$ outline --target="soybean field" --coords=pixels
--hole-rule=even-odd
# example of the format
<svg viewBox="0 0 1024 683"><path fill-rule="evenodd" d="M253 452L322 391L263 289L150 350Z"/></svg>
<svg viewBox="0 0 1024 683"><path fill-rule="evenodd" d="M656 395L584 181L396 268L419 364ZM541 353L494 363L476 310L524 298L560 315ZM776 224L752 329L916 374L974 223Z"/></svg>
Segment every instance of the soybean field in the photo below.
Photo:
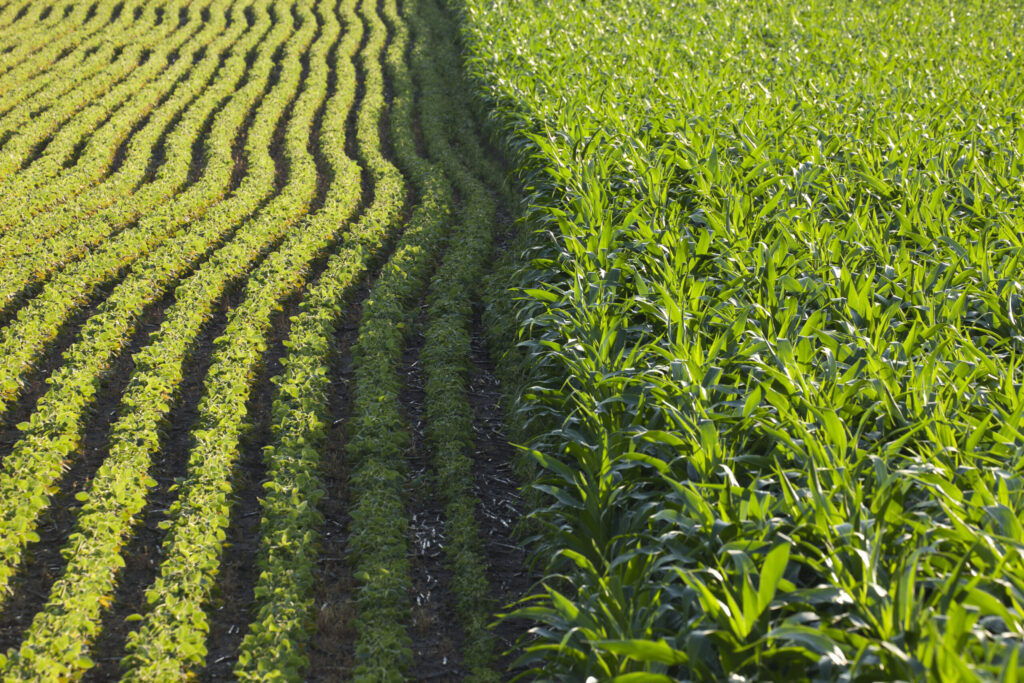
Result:
<svg viewBox="0 0 1024 683"><path fill-rule="evenodd" d="M0 476L0 679L13 680L291 680L500 679L498 659L514 636L487 628L496 610L527 590L525 560L512 534L521 506L481 319L480 283L512 202L501 157L485 139L462 69L456 15L432 0L14 0L0 4Z"/></svg>

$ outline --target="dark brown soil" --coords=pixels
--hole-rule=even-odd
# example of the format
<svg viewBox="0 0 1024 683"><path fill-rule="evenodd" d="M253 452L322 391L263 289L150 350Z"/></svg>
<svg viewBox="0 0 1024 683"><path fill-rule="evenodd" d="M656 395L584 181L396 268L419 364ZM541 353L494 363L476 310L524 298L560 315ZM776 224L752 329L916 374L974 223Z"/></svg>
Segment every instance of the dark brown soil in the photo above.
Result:
<svg viewBox="0 0 1024 683"><path fill-rule="evenodd" d="M352 670L355 638L354 621L355 616L354 597L355 583L346 551L349 522L348 466L345 456L345 434L352 407L352 396L349 384L354 378L351 349L357 337L361 314L361 303L369 294L370 284L363 284L353 293L352 300L359 303L347 307L348 314L336 330L334 348L338 350L331 360L328 405L331 421L323 456L321 473L326 493L319 506L322 516L321 550L317 564L317 584L315 596L315 618L316 630L309 648L310 668L306 678L311 681L335 681L347 678Z"/></svg>
<svg viewBox="0 0 1024 683"><path fill-rule="evenodd" d="M406 380L400 398L407 422L411 427L412 447L407 455L409 473L407 510L409 517L409 546L414 553L410 560L413 588L411 630L414 657L413 674L416 680L457 680L465 675L462 665L463 633L456 609L455 597L452 591L452 573L446 564L446 548L444 500L435 489L431 455L425 439L425 376L419 359L423 349L426 306L422 306L412 330L400 371Z"/></svg>
<svg viewBox="0 0 1024 683"><path fill-rule="evenodd" d="M504 612L508 606L525 595L540 576L530 569L526 550L517 533L525 511L519 490L520 485L515 466L516 453L504 431L505 422L502 411L500 386L484 340L479 313L475 318L471 345L473 370L469 386L469 399L475 414L475 432L476 456L474 464L474 494L480 502L477 507L477 521L488 561L488 579L500 612ZM510 666L515 657L509 654L518 640L526 634L527 624L520 622L503 620L498 622L495 631L501 656L497 667L511 678Z"/></svg>

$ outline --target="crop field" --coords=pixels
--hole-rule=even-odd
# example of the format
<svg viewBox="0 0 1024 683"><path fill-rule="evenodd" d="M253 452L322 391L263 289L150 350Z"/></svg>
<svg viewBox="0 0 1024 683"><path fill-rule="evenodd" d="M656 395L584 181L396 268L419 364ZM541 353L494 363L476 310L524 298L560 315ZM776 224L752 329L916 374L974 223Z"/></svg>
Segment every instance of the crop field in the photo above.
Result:
<svg viewBox="0 0 1024 683"><path fill-rule="evenodd" d="M0 430L0 680L393 680L412 677L499 680L499 659L515 634L487 629L495 611L528 588L524 556L511 534L521 507L482 325L479 287L511 205L501 158L485 138L461 67L456 16L433 0L14 0L0 3Z"/></svg>
<svg viewBox="0 0 1024 683"><path fill-rule="evenodd" d="M673 1L467 0L463 6L466 63L525 192L525 268L506 258L507 277L521 292L515 309L523 353L509 362L526 370L517 422L538 466L535 545L547 576L519 612L535 623L523 659L533 679L582 680L1016 680L1024 658L1024 180L1024 12L1016 2L904 0Z"/></svg>
<svg viewBox="0 0 1024 683"><path fill-rule="evenodd" d="M1024 9L1004 0L0 0L0 680L269 680L834 681L1017 681L1024 655Z"/></svg>

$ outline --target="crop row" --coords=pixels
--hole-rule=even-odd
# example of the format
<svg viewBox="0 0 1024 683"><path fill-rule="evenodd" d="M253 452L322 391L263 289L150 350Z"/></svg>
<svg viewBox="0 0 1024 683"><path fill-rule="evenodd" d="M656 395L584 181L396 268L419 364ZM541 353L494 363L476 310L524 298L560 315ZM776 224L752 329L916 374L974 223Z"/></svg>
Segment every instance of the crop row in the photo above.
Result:
<svg viewBox="0 0 1024 683"><path fill-rule="evenodd" d="M445 32L444 12L429 3L403 3L401 10L390 0L381 4L393 38L385 60L395 93L392 111L395 156L420 196L405 231L364 305L358 339L352 349L354 366L353 407L346 450L353 468L350 485L353 492L349 549L359 583L357 594L355 680L401 680L414 664L409 631L412 584L408 557L407 466L405 459L412 442L401 399L404 383L399 371L417 303L427 290L427 329L421 358L426 374L426 445L432 455L432 480L445 508L448 564L453 571L451 589L465 639L460 656L471 680L496 680L492 664L494 640L487 627L492 611L483 553L476 523L476 502L472 496L473 416L467 393L474 286L490 254L494 204L487 190L463 163L469 158L479 170L488 166L471 135L475 126L467 110L457 108L461 99L458 63L437 56L450 50L454 35ZM413 134L417 118L427 157L420 157ZM456 189L460 196L457 221L450 215ZM431 279L431 272L439 259L441 264Z"/></svg>
<svg viewBox="0 0 1024 683"><path fill-rule="evenodd" d="M22 0L19 2L14 1L5 3L0 10L0 27L5 28L20 21L33 25L41 18L37 15L43 12L46 7L40 6L35 6L36 15L32 15L32 5L26 0Z"/></svg>
<svg viewBox="0 0 1024 683"><path fill-rule="evenodd" d="M81 271L91 269L91 264L74 262L126 223L129 229L106 241L102 249L130 254L120 258L129 262L145 251L140 245L152 247L206 205L206 198L217 199L230 188L231 147L223 137L213 157L193 158L195 142L212 112L217 110L240 82L251 83L246 87L247 97L258 97L260 93L244 70L252 45L231 53L228 59L212 55L196 69L197 76L216 68L217 76L212 86L204 89L201 79L166 107L168 111L151 122L132 140L124 165L109 181L98 186L79 202L71 202L53 212L42 215L27 226L19 255L4 264L5 285L0 291L0 297L9 305L16 303L18 294L66 264L88 285L91 280L82 276ZM168 159L159 167L152 182L144 184L134 195L130 191L133 183L147 174L151 159L160 141ZM240 124L246 110L229 106L230 119L220 116L213 132L236 137L229 129ZM162 140L164 124L175 117L166 115L176 106L183 105L198 92L202 95L189 106L166 139ZM203 168L202 164L214 168L183 192L193 168ZM240 20L247 12L239 6L233 29L224 33L223 39L236 36L244 27ZM167 211L158 212L156 221L151 213L172 199L180 217ZM78 212L108 204L113 205L83 220L78 220ZM263 15L258 25L264 32L269 27L270 17ZM46 239L39 238L61 228L72 228Z"/></svg>
<svg viewBox="0 0 1024 683"><path fill-rule="evenodd" d="M468 397L474 298L492 250L492 235L496 206L488 190L463 160L483 157L473 132L474 122L467 109L459 106L463 84L457 52L443 47L454 43L455 35L438 5L428 1L403 4L403 12L416 37L410 54L413 70L418 75L423 109L422 126L427 147L462 199L449 245L430 284L423 349L420 356L425 374L426 435L433 461L433 475L444 506L448 564L451 569L456 611L463 633L462 660L469 681L500 680L492 667L495 639L488 627L495 611L486 572L487 565L476 520L476 508L480 503L473 494L473 455L475 451L474 413Z"/></svg>
<svg viewBox="0 0 1024 683"><path fill-rule="evenodd" d="M407 535L408 517L405 508L406 454L412 439L401 408L402 378L399 371L414 303L427 283L436 253L447 230L451 190L432 164L418 155L414 135L414 87L404 59L408 36L394 22L392 39L384 57L394 94L391 110L392 144L397 165L410 180L418 199L392 255L382 269L368 298L364 301L358 337L351 350L353 362L352 409L345 448L350 467L351 515L348 549L357 581L356 609L355 680L395 680L408 668L413 657L408 629L411 605L411 583ZM364 18L382 43L387 28L373 3L364 4ZM394 18L393 5L384 5Z"/></svg>
<svg viewBox="0 0 1024 683"><path fill-rule="evenodd" d="M349 544L360 584L357 601L356 679L399 681L413 663L409 633L411 583L407 541L408 523L404 486L408 474L405 456L411 443L400 400L404 382L398 372L416 304L445 243L449 251L430 288L427 340L423 358L427 375L427 434L448 519L446 526L452 542L449 553L457 611L467 639L462 654L473 680L492 680L495 673L489 668L493 644L485 626L490 614L485 573L476 530L474 501L468 494L472 471L465 454L472 441L472 418L466 402L464 378L469 350L468 338L470 277L484 260L464 261L487 255L487 242L478 232L491 229L486 217L488 200L457 159L449 139L466 135L466 120L450 106L458 79L444 80L429 57L431 49L445 49L443 39L432 43L428 23L415 3L405 3L400 16L394 1L382 4L393 35L386 62L394 84L395 153L422 197L391 260L386 264L364 308L359 337L353 349L355 378L353 415L346 450L353 466L352 532ZM418 86L419 120L427 152L434 162L415 155L410 94ZM467 196L459 216L465 225L449 226L453 192L448 175ZM410 47L410 26L416 27L416 39ZM408 49L411 72L403 59Z"/></svg>

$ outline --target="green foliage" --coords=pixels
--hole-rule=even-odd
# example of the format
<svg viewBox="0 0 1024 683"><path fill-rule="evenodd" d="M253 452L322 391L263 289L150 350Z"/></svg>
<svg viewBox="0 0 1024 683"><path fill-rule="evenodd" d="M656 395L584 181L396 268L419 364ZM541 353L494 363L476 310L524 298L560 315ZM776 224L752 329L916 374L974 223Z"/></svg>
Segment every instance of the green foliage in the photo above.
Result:
<svg viewBox="0 0 1024 683"><path fill-rule="evenodd" d="M0 298L5 300L58 268L67 265L18 311L17 317L0 332L0 416L6 411L22 389L19 378L34 366L62 328L99 287L122 274L130 265L133 270L103 307L121 313L116 323L103 319L91 323L100 329L127 330L145 306L155 303L192 267L236 227L238 218L250 215L273 187L273 163L268 154L254 156L250 174L229 202L216 203L229 191L233 167L232 141L269 81L273 50L265 50L246 75L246 58L261 36L268 37L272 19L269 11L259 13L246 38L235 44L212 87L203 90L201 97L189 107L167 137L168 157L153 180L109 209L81 222L70 219L74 227L59 233L54 241L39 245L29 258L22 257L1 263L3 293ZM205 174L183 192L193 159L193 145L210 113L216 112L209 140L204 147ZM139 177L146 172L149 157L129 155ZM265 143L275 122L267 117L257 139ZM137 219L138 223L103 241L117 225ZM155 129L141 147L149 153L161 130ZM97 186L117 196L126 188L115 183L113 187ZM215 203L217 209L202 221L197 220ZM111 337L110 331L97 332L98 337ZM240 17L234 29L245 28ZM244 88L235 89L244 78ZM278 22L278 33L286 29ZM249 152L258 144L253 140Z"/></svg>
<svg viewBox="0 0 1024 683"><path fill-rule="evenodd" d="M537 677L559 680L655 676L710 679L992 679L1016 665L1024 636L1020 455L1024 452L1024 331L1020 320L1024 149L1019 130L1021 18L1009 3L777 3L487 2L461 1L471 71L517 164L531 204L526 220L535 232L517 312L533 373L521 396L533 452L541 468L540 553L552 557L545 589L518 612L538 623L521 659Z"/></svg>
<svg viewBox="0 0 1024 683"><path fill-rule="evenodd" d="M405 458L411 439L398 396L403 384L399 369L416 301L428 283L437 253L449 228L451 190L440 173L417 153L413 132L414 89L404 58L409 36L404 26L392 24L394 35L384 50L387 28L374 3L363 2L360 12L384 53L382 58L394 92L391 104L392 142L398 167L411 179L419 199L407 220L404 231L363 306L359 336L352 350L354 371L353 408L346 450L353 468L349 489L356 493L351 510L351 534L348 545L359 586L357 590L357 632L354 679L360 681L401 681L413 658L408 628L411 615L411 582L407 542L408 518L405 508L406 468ZM385 3L393 20L395 8ZM375 79L384 75L370 70Z"/></svg>
<svg viewBox="0 0 1024 683"><path fill-rule="evenodd" d="M0 231L43 207L49 206L79 192L103 174L115 160L112 153L131 131L189 72L193 55L198 55L224 29L227 7L215 7L214 21L203 22L203 10L211 10L207 7L192 7L184 26L167 21L154 28L151 23L132 25L133 48L145 51L135 55L136 62L125 78L78 112L49 139L42 153L36 159L20 160L25 167L5 178L1 186L11 199L0 210ZM13 240L17 247L38 246L22 238ZM168 5L163 11L173 13L179 9L176 5ZM155 5L149 5L148 12L153 17ZM11 162L19 162L18 157L12 155Z"/></svg>
<svg viewBox="0 0 1024 683"><path fill-rule="evenodd" d="M19 142L14 147L25 153L24 143L48 129L53 133L53 121L33 115L43 107L63 104L61 99L68 96L67 106L59 106L54 113L64 120L88 103L86 93L101 94L105 76L102 72L132 39L145 39L145 29L153 30L164 3L152 5L140 22L134 22L135 12L142 8L142 3L105 0L92 6L73 5L67 21L59 21L61 14L55 14L56 26L50 21L37 22L21 29L13 29L6 37L15 37L16 44L4 56L5 65L11 66L0 78L0 91L3 95L0 111L3 115L0 131L4 134L18 133ZM130 61L119 64L121 78L130 71ZM5 175L19 166L15 163L5 166ZM54 65L54 60L63 54L64 58Z"/></svg>
<svg viewBox="0 0 1024 683"><path fill-rule="evenodd" d="M14 0L0 7L0 183L9 199L0 206L0 416L6 417L63 333L72 338L0 469L0 598L9 596L67 470L78 463L92 413L115 368L131 368L104 446L104 460L76 485L74 527L61 551L66 563L18 644L0 657L0 678L7 680L77 680L96 664L94 647L125 567L124 553L150 500L168 419L194 363L200 335L220 310L227 325L214 344L190 438L187 475L171 487L157 578L144 592L146 606L133 616L121 666L125 680L180 680L196 676L207 659L210 603L225 549L248 400L272 336L271 326L285 299L302 295L299 314L291 318L272 411L272 442L267 446L254 611L233 674L243 680L301 680L307 667L323 485L318 469L327 431L328 364L336 330L355 287L395 243L365 305L355 354L354 411L346 452L353 469L351 556L358 582L356 678L398 681L412 669L405 463L410 434L399 398L402 360L412 317L429 290L429 415L438 481L443 485L458 615L467 639L462 658L473 680L494 680L491 608L471 489L472 420L465 381L474 290L489 251L494 202L473 173L499 173L475 141L468 94L452 46L456 24L433 3L355 1L189 0L26 3ZM133 357L122 363L146 313L160 306L159 325ZM226 293L242 287L237 307L221 310ZM315 261L324 267L315 281L307 272ZM101 298L80 324L75 318Z"/></svg>
<svg viewBox="0 0 1024 683"><path fill-rule="evenodd" d="M62 92L58 89L51 89L43 96L24 99L16 109L4 116L0 131L14 133L4 146L4 154L0 159L0 181L6 180L32 158L39 144L52 138L56 144L51 151L48 143L47 151L58 156L67 149L62 138L75 137L90 130L103 120L111 107L116 107L160 70L161 55L157 54L154 63L140 64L145 52L160 43L173 48L173 38L167 39L172 22L165 22L155 31L153 25L158 16L152 4L144 22L132 22L132 12L122 13L116 21L105 28L118 38L113 40L106 36L95 41L99 54L107 58L93 61L92 68L80 68L73 72L65 72L64 82L74 86ZM51 104L46 116L35 115L40 104ZM108 11L113 10L114 3L105 3ZM46 154L32 166L51 156Z"/></svg>
<svg viewBox="0 0 1024 683"><path fill-rule="evenodd" d="M496 681L499 675L492 668L495 640L488 627L494 607L486 574L487 563L476 523L476 506L480 504L473 493L474 414L467 395L475 291L490 257L496 206L486 186L471 172L471 164L481 165L484 154L473 135L467 133L475 126L467 108L466 89L455 52L444 48L455 38L454 26L434 2L404 3L403 14L416 36L409 58L420 89L423 108L421 121L426 149L462 198L453 233L429 288L425 340L421 355L425 376L426 438L432 454L436 487L444 504L448 563L453 573L451 583L464 640L461 660L470 681Z"/></svg>
<svg viewBox="0 0 1024 683"><path fill-rule="evenodd" d="M78 128L77 118L59 132L63 144L55 146L56 139L47 144L45 156L13 178L17 186L7 185L12 198L0 210L0 224L7 229L0 242L0 270L4 282L3 297L13 296L63 263L72 259L149 208L145 196L164 197L173 193L174 184L153 183L157 191L139 188L141 196L130 202L126 199L146 177L159 141L173 120L187 110L192 119L202 108L187 109L207 90L223 91L210 81L219 68L222 57L246 23L240 8L215 7L191 7L187 26L199 22L208 10L210 18L201 31L174 52L166 49L161 42L156 46L171 63L147 60L164 69L158 79L150 83L94 133L79 143L65 131ZM86 145L74 166L54 177L55 165L79 144ZM95 185L89 185L109 171L119 144L126 145L124 160L116 171ZM175 175L161 174L165 182Z"/></svg>
<svg viewBox="0 0 1024 683"><path fill-rule="evenodd" d="M146 256L106 300L98 314L88 320L75 343L64 354L64 363L50 378L51 388L39 401L30 419L21 426L24 434L4 460L0 480L0 586L6 587L20 560L22 548L31 540L35 524L70 456L77 454L88 410L113 358L127 347L137 321L146 306L158 300L196 260L234 226L234 212L245 205L222 203L217 208L223 212L199 223ZM125 244L141 251L144 247L126 240L97 253L64 272L25 307L14 322L3 329L4 370L17 379L28 359L37 358L46 344L55 337L61 325L83 302L82 292L96 272L113 274L124 267L116 248ZM219 183L227 184L232 164L230 138L223 137L212 146L223 162L205 180L193 186L200 198ZM259 91L242 91L221 111L215 123L236 127L241 124ZM222 272L220 286L206 304L207 313L186 304L177 309L196 334L223 289L228 272ZM244 69L243 51L254 47L270 26L267 20L237 46L236 75ZM238 201L256 201L272 189L272 175L266 173L263 184L255 183L248 194L236 193ZM264 79L269 77L272 42L254 66ZM274 165L264 148L264 167ZM288 35L283 26L276 31L281 41ZM151 216L156 224L162 224L159 215ZM189 156L181 160L187 172ZM191 211L201 211L206 207L201 203ZM213 265L206 271L219 272Z"/></svg>
<svg viewBox="0 0 1024 683"><path fill-rule="evenodd" d="M235 673L240 680L301 680L308 663L306 648L309 638L320 517L315 506L323 494L320 459L330 417L326 401L330 355L344 303L350 299L354 287L398 227L405 189L400 172L381 154L380 123L385 104L379 54L384 48L380 29L371 27L365 48L358 58L368 74L367 86L357 118L356 132L359 154L374 176L374 198L364 213L341 238L322 275L302 301L300 314L293 318L282 372L274 381L278 388L274 406L274 442L264 451L269 473L261 523L260 577L256 590L257 614L241 646ZM311 221L338 227L337 207L346 205L341 176L347 176L353 196L358 196L360 177L358 164L344 156L344 113L351 107L355 92L354 66L350 61L364 34L364 23L352 2L344 7L345 46L339 53L340 89L325 114L327 153L338 167L324 207Z"/></svg>

